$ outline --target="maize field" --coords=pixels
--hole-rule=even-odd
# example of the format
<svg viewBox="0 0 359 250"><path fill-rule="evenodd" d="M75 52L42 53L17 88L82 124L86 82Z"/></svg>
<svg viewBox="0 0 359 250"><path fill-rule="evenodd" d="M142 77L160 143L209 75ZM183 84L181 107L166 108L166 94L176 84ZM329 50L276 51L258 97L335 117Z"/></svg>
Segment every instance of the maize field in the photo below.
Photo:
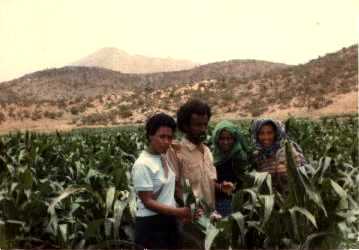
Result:
<svg viewBox="0 0 359 250"><path fill-rule="evenodd" d="M0 137L0 248L9 248L87 249L116 247L131 248L134 234L134 221L136 210L136 200L130 177L132 164L145 145L145 136L143 127L120 127L99 129L81 129L64 133L42 134L29 132L8 134ZM199 245L205 249L284 248L308 249L313 248L358 248L359 214L358 119L354 116L350 117L324 118L316 121L291 118L284 122L289 136L301 146L308 163L305 167L305 171L297 170L289 147L286 148L289 178L289 194L286 198L272 189L270 174L251 171L247 173L248 183L233 195L233 214L218 221L212 221L207 214L191 225L203 235L203 241ZM249 121L242 121L237 123L249 142ZM196 203L196 199L187 199L187 206Z"/></svg>

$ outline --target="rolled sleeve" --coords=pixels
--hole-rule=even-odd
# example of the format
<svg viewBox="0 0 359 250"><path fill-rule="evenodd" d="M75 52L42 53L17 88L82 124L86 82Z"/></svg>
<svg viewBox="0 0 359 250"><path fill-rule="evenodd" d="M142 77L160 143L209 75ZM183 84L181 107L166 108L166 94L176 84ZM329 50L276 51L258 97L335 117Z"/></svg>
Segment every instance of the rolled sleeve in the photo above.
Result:
<svg viewBox="0 0 359 250"><path fill-rule="evenodd" d="M210 172L210 178L214 180L217 180L217 173L216 169L214 165L214 161L212 153L211 154L210 150L208 150L208 156L210 164L209 168Z"/></svg>
<svg viewBox="0 0 359 250"><path fill-rule="evenodd" d="M217 180L217 172L215 166L214 168L214 164L211 168L210 175L211 179L216 180Z"/></svg>
<svg viewBox="0 0 359 250"><path fill-rule="evenodd" d="M136 192L143 191L153 191L154 186L153 183L151 176L150 170L145 165L141 164L135 164L133 168L132 174L133 182L134 187Z"/></svg>

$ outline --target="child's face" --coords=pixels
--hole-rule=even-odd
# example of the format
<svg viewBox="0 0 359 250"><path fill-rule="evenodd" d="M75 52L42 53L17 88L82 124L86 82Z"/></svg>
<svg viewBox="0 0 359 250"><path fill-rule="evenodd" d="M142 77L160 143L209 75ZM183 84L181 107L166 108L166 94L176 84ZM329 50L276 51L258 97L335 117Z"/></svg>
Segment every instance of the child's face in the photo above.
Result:
<svg viewBox="0 0 359 250"><path fill-rule="evenodd" d="M267 124L262 126L259 132L258 137L260 144L264 147L269 147L274 143L275 139L275 132L274 128L271 124Z"/></svg>
<svg viewBox="0 0 359 250"><path fill-rule="evenodd" d="M222 130L219 137L218 141L218 145L220 149L223 153L229 153L232 148L233 145L235 140L231 133L225 130Z"/></svg>

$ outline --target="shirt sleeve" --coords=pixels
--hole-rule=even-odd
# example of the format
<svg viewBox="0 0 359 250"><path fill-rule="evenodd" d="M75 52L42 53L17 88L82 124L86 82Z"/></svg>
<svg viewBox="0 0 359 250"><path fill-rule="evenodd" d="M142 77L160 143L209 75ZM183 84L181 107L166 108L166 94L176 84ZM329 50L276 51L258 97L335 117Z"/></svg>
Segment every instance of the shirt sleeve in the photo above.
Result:
<svg viewBox="0 0 359 250"><path fill-rule="evenodd" d="M134 188L136 192L143 191L153 191L154 185L153 187L153 182L152 180L150 171L146 165L142 164L135 164L133 168L132 175Z"/></svg>
<svg viewBox="0 0 359 250"><path fill-rule="evenodd" d="M165 156L167 160L169 163L169 165L174 172L176 177L176 181L178 181L181 179L182 175L182 163L173 147L170 147L167 151L166 155Z"/></svg>
<svg viewBox="0 0 359 250"><path fill-rule="evenodd" d="M213 156L210 150L209 149L208 147L207 149L208 155L210 162L210 175L211 179L216 180L217 180L217 173L216 169L214 165L214 161Z"/></svg>

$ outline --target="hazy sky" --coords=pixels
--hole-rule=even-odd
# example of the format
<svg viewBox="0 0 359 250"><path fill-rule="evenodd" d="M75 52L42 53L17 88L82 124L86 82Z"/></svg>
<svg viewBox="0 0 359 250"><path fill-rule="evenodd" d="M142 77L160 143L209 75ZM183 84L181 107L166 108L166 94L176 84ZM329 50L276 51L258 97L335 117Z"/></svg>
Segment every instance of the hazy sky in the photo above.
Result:
<svg viewBox="0 0 359 250"><path fill-rule="evenodd" d="M45 68L60 67L78 60L103 47L115 47L133 54L140 54L148 56L188 59L200 63L232 59L257 59L294 64L302 63L358 42L359 32L359 0L203 0L67 0L0 0L0 81L9 80L27 73Z"/></svg>

